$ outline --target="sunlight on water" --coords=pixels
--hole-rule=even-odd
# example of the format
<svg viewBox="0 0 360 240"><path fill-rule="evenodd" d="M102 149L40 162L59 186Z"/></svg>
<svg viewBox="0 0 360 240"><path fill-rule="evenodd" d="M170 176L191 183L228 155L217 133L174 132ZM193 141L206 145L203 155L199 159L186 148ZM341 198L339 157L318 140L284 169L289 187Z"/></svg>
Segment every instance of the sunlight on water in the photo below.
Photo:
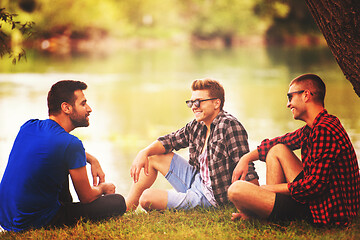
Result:
<svg viewBox="0 0 360 240"><path fill-rule="evenodd" d="M360 151L360 116L359 99L343 76L327 49L284 49L246 48L248 49L192 51L188 50L159 50L129 51L120 53L115 56L98 60L82 58L76 58L63 62L49 58L29 58L27 63L23 63L18 66L0 66L0 106L1 113L0 122L0 177L5 169L8 156L17 133L21 125L30 118L46 119L47 115L46 97L51 85L61 79L73 79L85 81L88 85L85 94L93 111L90 116L90 127L78 129L71 132L82 140L87 151L99 159L106 174L106 180L115 183L118 192L126 195L130 186L129 168L138 151L160 136L180 128L193 118L191 111L186 107L185 101L191 97L190 84L195 78L214 77L223 83L226 93L225 110L236 116L245 127L249 136L250 149L254 149L264 138L271 138L300 127L303 123L292 119L291 113L286 107L286 94L290 80L298 75L308 72L314 72L323 77L327 85L327 95L326 106L329 112L338 116L347 130L359 157ZM265 182L265 169L263 163L256 162L261 184ZM171 187L163 179L156 183L157 187ZM187 159L187 150L179 152Z"/></svg>

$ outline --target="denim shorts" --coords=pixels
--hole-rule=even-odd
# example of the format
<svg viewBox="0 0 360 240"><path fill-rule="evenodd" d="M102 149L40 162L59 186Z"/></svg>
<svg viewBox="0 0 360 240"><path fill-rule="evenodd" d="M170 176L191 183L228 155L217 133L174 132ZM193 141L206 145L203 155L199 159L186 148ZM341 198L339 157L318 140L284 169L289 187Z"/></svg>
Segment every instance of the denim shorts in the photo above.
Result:
<svg viewBox="0 0 360 240"><path fill-rule="evenodd" d="M174 188L177 191L171 190L168 191L168 197L167 208L172 209L181 209L188 210L193 208L197 206L201 206L207 208L212 206L205 196L202 190L201 180L200 173L183 158L177 154L174 154L171 162L169 171L165 177Z"/></svg>

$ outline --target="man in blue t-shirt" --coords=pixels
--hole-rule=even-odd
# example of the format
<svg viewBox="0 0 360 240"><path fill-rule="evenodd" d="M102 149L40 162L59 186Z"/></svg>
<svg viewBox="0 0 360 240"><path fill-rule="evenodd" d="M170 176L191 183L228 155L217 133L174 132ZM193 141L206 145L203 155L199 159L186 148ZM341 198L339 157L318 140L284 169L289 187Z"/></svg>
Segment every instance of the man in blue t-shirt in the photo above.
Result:
<svg viewBox="0 0 360 240"><path fill-rule="evenodd" d="M0 186L0 224L5 230L17 232L31 228L38 228L52 226L71 225L81 218L92 220L99 220L121 215L126 211L126 205L123 196L115 193L115 186L111 183L105 183L105 176L97 159L86 153L81 141L69 132L78 127L87 127L89 123L89 116L91 111L83 92L88 86L84 83L79 81L65 80L53 85L48 95L49 120L39 120L35 119L27 121L21 128L15 140ZM81 203L73 203L69 188L69 173L79 199ZM90 185L86 169L86 162L90 162L94 185Z"/></svg>

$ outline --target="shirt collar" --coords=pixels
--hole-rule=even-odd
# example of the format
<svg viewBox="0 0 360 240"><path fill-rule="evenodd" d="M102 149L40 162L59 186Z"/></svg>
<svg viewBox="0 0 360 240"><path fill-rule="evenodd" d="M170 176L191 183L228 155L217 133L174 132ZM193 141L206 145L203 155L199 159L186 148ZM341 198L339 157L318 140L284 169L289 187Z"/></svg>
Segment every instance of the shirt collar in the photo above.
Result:
<svg viewBox="0 0 360 240"><path fill-rule="evenodd" d="M214 119L211 124L211 128L213 126L216 126L222 117L225 116L225 111L223 110L222 109ZM200 121L202 122L199 122L200 125L204 127L206 126L204 122Z"/></svg>
<svg viewBox="0 0 360 240"><path fill-rule="evenodd" d="M214 119L211 124L212 125L217 125L220 120L225 114L224 110L221 110L218 114Z"/></svg>
<svg viewBox="0 0 360 240"><path fill-rule="evenodd" d="M328 114L326 109L323 109L316 117L314 120L313 125L314 126L318 124L322 118L324 116Z"/></svg>
<svg viewBox="0 0 360 240"><path fill-rule="evenodd" d="M324 116L328 114L327 110L325 109L323 109L323 110L319 112L319 113L314 120L313 124L313 128L312 126L313 129L315 125L316 126ZM308 130L312 129L307 125L306 124L306 129L310 129Z"/></svg>

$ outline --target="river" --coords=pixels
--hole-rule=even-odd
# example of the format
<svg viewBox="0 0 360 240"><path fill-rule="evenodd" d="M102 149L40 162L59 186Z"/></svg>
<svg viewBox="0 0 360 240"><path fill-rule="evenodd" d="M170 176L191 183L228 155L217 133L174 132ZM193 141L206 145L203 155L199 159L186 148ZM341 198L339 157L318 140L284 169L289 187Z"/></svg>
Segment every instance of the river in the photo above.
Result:
<svg viewBox="0 0 360 240"><path fill-rule="evenodd" d="M27 61L12 65L8 59L0 59L0 178L3 174L12 145L20 126L28 119L33 118L46 119L47 115L46 97L51 85L62 79L72 79L85 81L88 85L85 94L93 111L90 116L90 127L77 129L71 132L82 140L87 151L99 159L106 174L106 180L115 184L119 193L126 195L131 183L129 168L138 151L160 136L180 128L194 117L184 101L191 97L190 84L194 79L208 77L218 79L225 88L225 110L237 117L247 130L249 137L250 149L254 149L264 138L271 138L303 126L303 122L293 120L290 110L286 108L288 85L292 78L304 73L315 73L322 77L327 87L325 106L330 113L339 117L346 129L359 157L360 151L360 102L351 85L345 78L327 47L279 47L275 48L257 47L243 47L245 48L214 50L196 50L189 48L151 49L124 49L109 56L86 56L58 57L42 55L35 52L28 52ZM259 172L261 183L265 183L265 165L257 160L256 165ZM169 188L168 183L160 178L155 187ZM179 153L186 157L187 151L183 150Z"/></svg>

